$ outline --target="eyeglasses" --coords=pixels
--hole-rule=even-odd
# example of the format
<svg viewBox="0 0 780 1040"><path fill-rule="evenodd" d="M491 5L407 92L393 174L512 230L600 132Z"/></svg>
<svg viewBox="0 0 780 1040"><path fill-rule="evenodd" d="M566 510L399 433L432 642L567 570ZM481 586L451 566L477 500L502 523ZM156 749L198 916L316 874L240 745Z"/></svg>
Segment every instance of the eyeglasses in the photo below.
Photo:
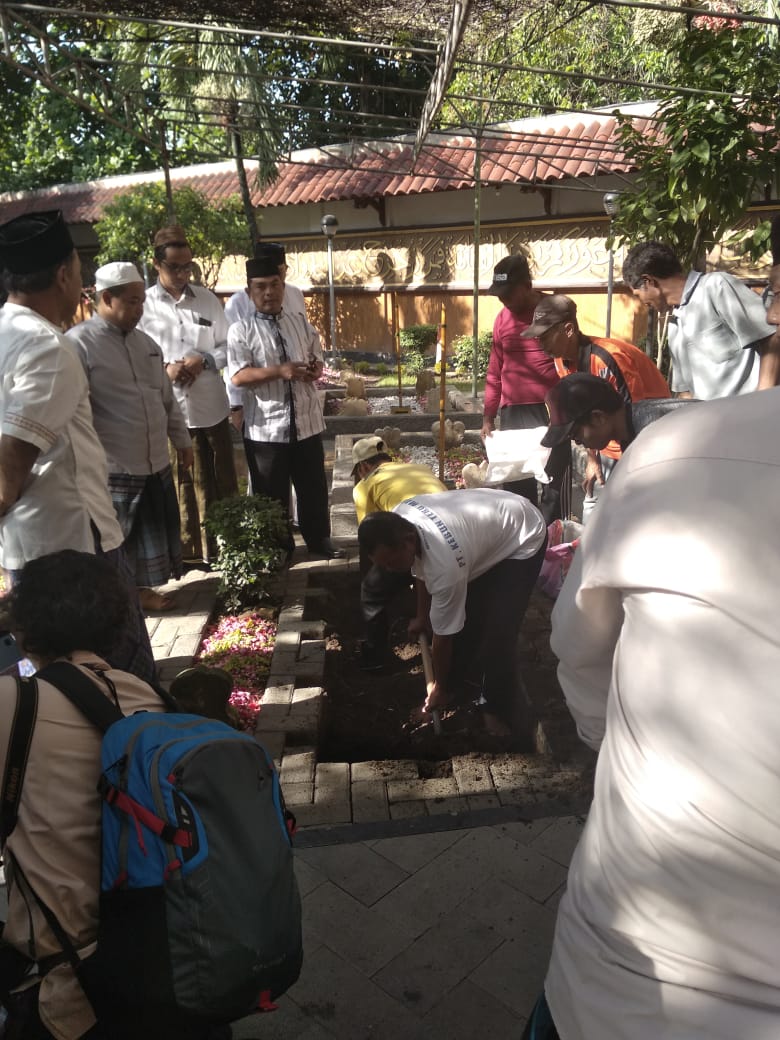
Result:
<svg viewBox="0 0 780 1040"><path fill-rule="evenodd" d="M763 290L761 299L764 306L767 311L772 307L775 301L775 292L768 284Z"/></svg>
<svg viewBox="0 0 780 1040"><path fill-rule="evenodd" d="M170 262L164 260L160 261L163 266L172 273L190 274L193 270L193 263L181 264L170 263Z"/></svg>

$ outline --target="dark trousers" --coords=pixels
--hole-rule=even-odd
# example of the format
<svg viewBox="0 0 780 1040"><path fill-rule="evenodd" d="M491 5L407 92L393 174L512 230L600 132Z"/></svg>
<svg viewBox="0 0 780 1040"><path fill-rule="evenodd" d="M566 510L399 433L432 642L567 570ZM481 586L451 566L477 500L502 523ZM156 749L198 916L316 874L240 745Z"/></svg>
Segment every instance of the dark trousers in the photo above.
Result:
<svg viewBox="0 0 780 1040"><path fill-rule="evenodd" d="M524 560L508 559L501 562L468 584L465 626L456 637L451 670L452 676L465 676L469 672L481 673L483 694L486 710L500 717L516 731L526 731L530 735L531 717L530 706L518 699L519 689L516 664L518 639L521 625L544 558L547 538L531 558Z"/></svg>
<svg viewBox="0 0 780 1040"><path fill-rule="evenodd" d="M295 439L288 443L266 442L246 440L245 445L253 492L266 495L279 501L287 514L289 510L290 483L296 491L299 528L308 548L315 549L330 535L330 522L328 508L328 491L324 465L324 454L321 435L317 434L302 440Z"/></svg>
<svg viewBox="0 0 780 1040"><path fill-rule="evenodd" d="M365 573L361 583L361 607L364 624L364 634L367 651L382 654L386 648L388 635L388 625L387 608L397 595L409 587L413 579L410 573L403 573L386 571L372 564Z"/></svg>
<svg viewBox="0 0 780 1040"><path fill-rule="evenodd" d="M181 521L181 534L184 557L208 560L216 557L216 545L208 545L202 525L207 508L212 502L237 495L238 489L229 419L225 419L211 427L189 429L193 442L194 463L191 472L180 465L175 448L169 447L177 491Z"/></svg>
<svg viewBox="0 0 780 1040"><path fill-rule="evenodd" d="M539 502L536 479L531 478L505 483L504 489L527 498L541 510L546 524L550 524L553 520L567 517L570 511L571 473L571 443L567 438L563 443L552 449L545 471L551 478L551 483L543 486L541 500ZM548 425L549 419L546 407L543 403L504 406L500 411L500 427L505 430L528 429Z"/></svg>

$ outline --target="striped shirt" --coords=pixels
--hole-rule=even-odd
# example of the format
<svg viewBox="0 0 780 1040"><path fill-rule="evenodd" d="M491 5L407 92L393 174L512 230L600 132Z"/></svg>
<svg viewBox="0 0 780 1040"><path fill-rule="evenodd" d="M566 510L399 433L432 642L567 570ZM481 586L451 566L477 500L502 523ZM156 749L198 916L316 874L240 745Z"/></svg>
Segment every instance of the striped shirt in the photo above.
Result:
<svg viewBox="0 0 780 1040"><path fill-rule="evenodd" d="M277 317L259 314L231 325L228 334L228 372L231 378L244 368L268 368L282 364L286 361L308 363L311 359L322 360L322 351L318 333L303 316L282 311ZM313 384L302 381L288 382L280 378L244 389L244 434L250 441L288 443L290 439L290 392L292 397L297 439L302 440L322 432L325 426L320 399ZM283 344L278 341L277 333L281 335Z"/></svg>

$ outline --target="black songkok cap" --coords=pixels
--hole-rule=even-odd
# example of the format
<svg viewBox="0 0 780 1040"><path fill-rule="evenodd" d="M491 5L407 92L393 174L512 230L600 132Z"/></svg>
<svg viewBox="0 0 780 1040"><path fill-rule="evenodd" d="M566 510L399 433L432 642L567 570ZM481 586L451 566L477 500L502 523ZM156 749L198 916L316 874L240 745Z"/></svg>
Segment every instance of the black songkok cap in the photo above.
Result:
<svg viewBox="0 0 780 1040"><path fill-rule="evenodd" d="M248 284L254 278L259 278L277 276L280 274L279 269L280 261L269 256L261 258L251 259L246 261L246 275Z"/></svg>
<svg viewBox="0 0 780 1040"><path fill-rule="evenodd" d="M74 249L74 244L60 210L53 210L20 216L0 226L0 266L13 274L24 275L33 273L55 265L69 257Z"/></svg>

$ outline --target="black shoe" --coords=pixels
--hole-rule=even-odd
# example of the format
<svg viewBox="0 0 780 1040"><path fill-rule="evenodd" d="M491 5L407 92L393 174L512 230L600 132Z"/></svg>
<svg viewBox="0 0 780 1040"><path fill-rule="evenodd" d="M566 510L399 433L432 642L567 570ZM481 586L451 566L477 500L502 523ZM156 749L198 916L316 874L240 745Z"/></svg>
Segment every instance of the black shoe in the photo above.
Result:
<svg viewBox="0 0 780 1040"><path fill-rule="evenodd" d="M330 538L325 538L317 546L307 546L310 555L317 556L321 556L330 559L344 558L344 551L336 547Z"/></svg>

